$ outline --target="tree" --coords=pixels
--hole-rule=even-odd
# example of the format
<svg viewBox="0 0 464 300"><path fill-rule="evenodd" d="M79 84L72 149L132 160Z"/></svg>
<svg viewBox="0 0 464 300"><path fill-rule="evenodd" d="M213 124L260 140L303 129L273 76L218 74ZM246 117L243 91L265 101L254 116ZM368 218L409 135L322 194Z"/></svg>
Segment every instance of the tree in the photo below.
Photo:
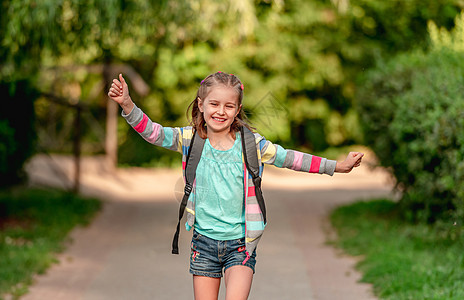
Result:
<svg viewBox="0 0 464 300"><path fill-rule="evenodd" d="M97 81L107 82L115 74L103 73L98 76L87 71L71 72L72 66L86 66L124 64L132 66L149 85L151 91L145 96L133 95L138 104L157 121L167 125L186 124L185 108L191 100L199 83L207 74L219 70L237 74L245 84L245 109L264 135L286 146L321 152L327 147L353 144L362 142L363 137L358 125L358 115L353 107L357 76L373 65L376 57L386 57L425 42L426 34L423 26L430 18L441 26L451 27L453 18L463 6L458 0L420 1L326 0L252 1L248 0L226 1L129 1L123 0L101 1L79 0L41 1L14 1L2 1L2 10L8 12L8 17L1 20L0 78L11 78L29 77L40 81L40 88L67 96L64 85L79 85L81 98L93 105L105 107L107 102L103 92L95 97L92 91L96 89L105 90ZM120 146L130 142L130 135L119 131ZM155 162L160 154L153 152L150 157Z"/></svg>

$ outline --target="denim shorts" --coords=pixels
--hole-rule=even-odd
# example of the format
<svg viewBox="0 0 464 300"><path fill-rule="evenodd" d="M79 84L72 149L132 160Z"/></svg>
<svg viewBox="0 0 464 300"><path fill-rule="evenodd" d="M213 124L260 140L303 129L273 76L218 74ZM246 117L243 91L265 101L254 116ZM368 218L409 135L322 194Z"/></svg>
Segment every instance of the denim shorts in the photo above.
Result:
<svg viewBox="0 0 464 300"><path fill-rule="evenodd" d="M208 277L219 278L223 276L223 270L236 265L241 265L246 258L245 244L245 240L244 238L232 240L220 241L209 238L195 231L194 230L192 239L190 261L190 273L194 275L204 276ZM256 256L256 251L254 251L250 258L246 261L244 265L250 268L255 272Z"/></svg>

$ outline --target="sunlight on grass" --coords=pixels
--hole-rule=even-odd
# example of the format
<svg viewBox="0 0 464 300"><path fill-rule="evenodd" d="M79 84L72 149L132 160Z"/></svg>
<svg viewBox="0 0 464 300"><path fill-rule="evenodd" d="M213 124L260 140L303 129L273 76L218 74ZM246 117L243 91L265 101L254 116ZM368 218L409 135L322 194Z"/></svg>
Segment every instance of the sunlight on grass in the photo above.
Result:
<svg viewBox="0 0 464 300"><path fill-rule="evenodd" d="M463 253L464 245L464 232L461 225L439 223L434 225L418 224L413 224L402 221L397 213L397 204L388 200L376 200L369 202L359 202L351 205L338 208L331 214L331 221L337 232L339 239L333 242L351 255L360 255L365 258L356 266L363 274L362 282L373 283L375 294L382 299L464 299L464 257Z"/></svg>
<svg viewBox="0 0 464 300"><path fill-rule="evenodd" d="M38 273L44 273L51 264L56 262L56 253L64 249L68 234L75 225L88 225L93 215L101 208L101 203L94 199L85 199L69 193L53 190L41 190L36 189L0 193L0 299L8 292L14 299L27 292L27 286L32 283L33 276Z"/></svg>

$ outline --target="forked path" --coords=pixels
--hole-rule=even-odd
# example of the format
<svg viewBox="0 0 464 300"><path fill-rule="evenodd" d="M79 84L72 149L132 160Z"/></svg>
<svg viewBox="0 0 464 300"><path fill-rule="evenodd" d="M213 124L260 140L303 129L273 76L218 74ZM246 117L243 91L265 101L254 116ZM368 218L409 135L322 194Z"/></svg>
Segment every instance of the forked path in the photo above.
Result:
<svg viewBox="0 0 464 300"><path fill-rule="evenodd" d="M182 188L181 170L116 169L112 171L104 166L98 158L84 160L82 182L82 193L104 199L104 208L89 227L73 230L72 241L65 252L59 255L60 262L49 269L46 274L38 276L24 300L70 300L125 299L129 300L162 299L193 299L192 279L188 272L189 248L191 233L182 231L180 242L180 255L170 255L171 240L175 229L178 204ZM250 299L267 299L353 300L374 299L369 285L358 282L361 275L353 268L357 260L326 244L330 230L326 215L336 206L358 200L390 196L391 185L386 174L382 170L372 171L365 165L348 174L336 174L332 177L320 175L298 173L288 170L266 168L263 179L263 186L268 212L268 224L258 248L257 268L253 283ZM48 160L37 156L28 166L32 184L45 184L55 186L64 186L62 179L72 175L72 164L68 158L54 157L55 163L64 167L64 174L58 176L49 170ZM224 286L220 298L224 299Z"/></svg>

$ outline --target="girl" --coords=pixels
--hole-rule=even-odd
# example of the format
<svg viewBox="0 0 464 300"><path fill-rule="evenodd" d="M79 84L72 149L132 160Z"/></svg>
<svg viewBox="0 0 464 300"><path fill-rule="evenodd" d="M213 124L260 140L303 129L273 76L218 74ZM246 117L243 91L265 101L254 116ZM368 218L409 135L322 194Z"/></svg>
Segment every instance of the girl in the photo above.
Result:
<svg viewBox="0 0 464 300"><path fill-rule="evenodd" d="M239 133L241 126L251 127L245 122L242 106L244 86L236 75L217 72L206 77L201 83L196 96L188 108L192 107L191 127L169 128L153 122L132 102L127 85L120 73L119 80L114 79L108 93L109 97L118 103L123 109L122 116L144 139L153 144L183 153L183 171L191 140L195 131L206 140L196 172L196 178L193 190L187 202L187 231L194 227L190 261L190 272L193 276L194 299L217 299L221 280L224 271L226 291L226 299L247 299L250 291L256 262L256 247L265 226L262 213L250 188L255 186L248 179L249 175L243 163L241 137ZM355 167L360 165L363 154L358 152L350 152L342 163L291 150L286 150L255 133L260 173L264 163L306 172L332 175L336 172L348 173Z"/></svg>

